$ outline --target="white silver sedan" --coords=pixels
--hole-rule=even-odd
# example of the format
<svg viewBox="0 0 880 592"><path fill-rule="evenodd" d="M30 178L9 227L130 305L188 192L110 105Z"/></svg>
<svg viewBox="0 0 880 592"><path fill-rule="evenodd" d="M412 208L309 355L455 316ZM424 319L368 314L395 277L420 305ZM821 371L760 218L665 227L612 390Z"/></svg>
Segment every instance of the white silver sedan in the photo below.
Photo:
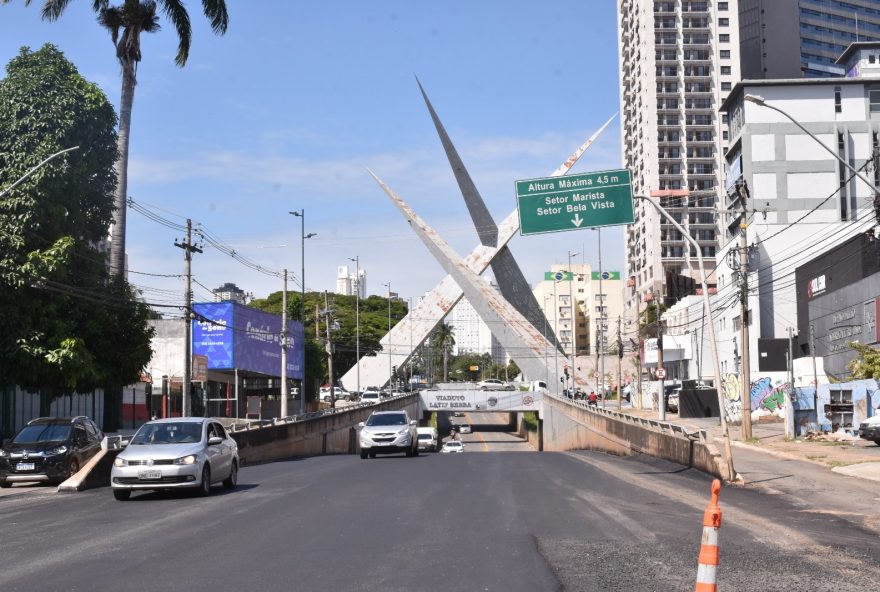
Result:
<svg viewBox="0 0 880 592"><path fill-rule="evenodd" d="M153 490L187 488L193 489L203 496L209 496L212 484L221 482L225 488L232 489L236 487L239 462L237 443L229 435L221 423L211 418L169 418L146 423L139 429L125 449L115 458L111 474L111 486L116 499L122 501L128 500L133 490Z"/></svg>

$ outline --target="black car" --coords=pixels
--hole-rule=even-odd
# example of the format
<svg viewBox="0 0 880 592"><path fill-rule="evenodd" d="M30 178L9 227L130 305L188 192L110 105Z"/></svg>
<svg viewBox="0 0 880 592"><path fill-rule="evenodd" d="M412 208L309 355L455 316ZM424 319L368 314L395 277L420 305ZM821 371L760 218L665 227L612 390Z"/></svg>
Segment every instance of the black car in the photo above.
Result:
<svg viewBox="0 0 880 592"><path fill-rule="evenodd" d="M103 433L89 418L81 416L72 418L39 418L31 421L0 449L0 487L6 488L17 482L39 482L60 483L75 473L102 448Z"/></svg>

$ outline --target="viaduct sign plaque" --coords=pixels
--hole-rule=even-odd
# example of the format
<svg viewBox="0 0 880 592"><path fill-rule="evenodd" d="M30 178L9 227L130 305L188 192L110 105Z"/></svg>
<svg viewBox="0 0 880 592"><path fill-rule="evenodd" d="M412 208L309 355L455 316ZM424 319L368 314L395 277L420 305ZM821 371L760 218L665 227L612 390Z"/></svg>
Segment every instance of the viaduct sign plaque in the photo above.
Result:
<svg viewBox="0 0 880 592"><path fill-rule="evenodd" d="M515 181L515 187L521 235L550 233L633 223L634 217L630 171L623 169L582 174Z"/></svg>

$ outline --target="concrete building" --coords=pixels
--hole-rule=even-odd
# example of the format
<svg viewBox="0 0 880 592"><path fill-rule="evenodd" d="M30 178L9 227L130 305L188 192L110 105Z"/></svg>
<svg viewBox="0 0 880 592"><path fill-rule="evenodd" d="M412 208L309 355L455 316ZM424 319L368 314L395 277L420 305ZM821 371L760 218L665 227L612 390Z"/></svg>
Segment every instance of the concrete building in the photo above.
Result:
<svg viewBox="0 0 880 592"><path fill-rule="evenodd" d="M446 322L453 327L455 340L453 352L456 356L465 353L474 353L479 354L492 353L492 337L490 329L482 320L474 308L466 298L462 298L452 309L446 318Z"/></svg>
<svg viewBox="0 0 880 592"><path fill-rule="evenodd" d="M722 106L730 121L730 147L727 152L726 208L738 211L745 200L750 211L747 231L748 255L750 350L751 381L761 378L757 372L762 362L758 340L787 339L789 327L797 332L800 320L795 270L837 246L874 228L877 222L873 206L873 187L857 178L830 154L829 149L867 176L874 186L880 184L880 171L876 165L880 139L880 78L853 77L780 80L744 81L738 84ZM739 258L726 256L739 248L741 215L726 214L723 226L724 244L717 257L718 292L714 304L719 341L722 373L739 373L741 313L739 303L740 283L735 261ZM876 43L873 48L857 47L842 64L847 71L856 71L858 64L880 48ZM757 95L769 104L785 111L817 137L821 143L805 134L783 114L745 99L746 95ZM820 277L810 277L813 290L825 289ZM795 335L801 345L809 337ZM794 358L804 352L798 347Z"/></svg>
<svg viewBox="0 0 880 592"><path fill-rule="evenodd" d="M880 4L875 0L739 0L740 61L743 79L781 79L841 76L846 72L836 60L850 44L859 41L880 41Z"/></svg>
<svg viewBox="0 0 880 592"><path fill-rule="evenodd" d="M574 339L580 371L592 374L598 369L597 351L597 335L607 359L604 370L616 376L617 327L619 319L624 343L629 319L625 311L623 290L624 282L619 271L603 271L600 294L600 273L589 264L572 264L570 276L568 264L553 264L542 282L538 283L533 291L537 301L566 354L570 354ZM555 355L551 349L547 356Z"/></svg>
<svg viewBox="0 0 880 592"><path fill-rule="evenodd" d="M354 295L359 292L360 298L366 298L367 292L366 273L364 268L360 268L357 273L357 277L350 270L349 266L344 265L337 267L336 293L343 295Z"/></svg>
<svg viewBox="0 0 880 592"><path fill-rule="evenodd" d="M247 304L247 294L236 285L237 284L227 282L212 291L214 302L232 301L241 304Z"/></svg>
<svg viewBox="0 0 880 592"><path fill-rule="evenodd" d="M659 198L662 204L698 242L710 273L712 269L717 246L715 209L722 168L721 156L727 131L725 120L718 115L718 108L739 76L739 31L737 2L682 0L617 0L623 163L632 173L634 193L647 196L654 190L689 190L689 197ZM632 278L633 288L628 292L626 305L629 316L634 318L638 300L648 293L666 294L662 281L669 271L699 279L696 252L679 232L661 218L650 204L638 200L635 205L635 222L625 232L626 276Z"/></svg>

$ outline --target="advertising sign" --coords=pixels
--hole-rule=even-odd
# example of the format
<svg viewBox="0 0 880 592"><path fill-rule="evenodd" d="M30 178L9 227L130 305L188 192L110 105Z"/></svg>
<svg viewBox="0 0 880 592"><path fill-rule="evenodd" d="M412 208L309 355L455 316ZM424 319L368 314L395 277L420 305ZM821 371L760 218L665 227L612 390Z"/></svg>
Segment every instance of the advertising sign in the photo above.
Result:
<svg viewBox="0 0 880 592"><path fill-rule="evenodd" d="M207 380L208 360L207 356L198 354L194 354L192 357L191 380L197 382L203 382Z"/></svg>
<svg viewBox="0 0 880 592"><path fill-rule="evenodd" d="M208 357L208 370L229 370L236 369L260 373L269 376L281 376L281 317L232 302L216 303L198 303L193 305L195 316L193 323L193 353ZM290 379L301 379L304 365L303 323L288 321L287 374Z"/></svg>

